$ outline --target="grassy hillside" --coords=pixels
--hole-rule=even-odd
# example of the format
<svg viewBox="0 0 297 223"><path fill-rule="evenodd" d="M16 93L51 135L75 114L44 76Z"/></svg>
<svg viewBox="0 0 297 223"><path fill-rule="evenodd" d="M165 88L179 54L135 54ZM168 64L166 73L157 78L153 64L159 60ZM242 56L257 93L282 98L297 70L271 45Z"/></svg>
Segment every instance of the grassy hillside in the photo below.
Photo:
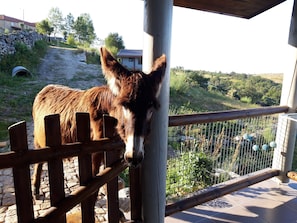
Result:
<svg viewBox="0 0 297 223"><path fill-rule="evenodd" d="M260 76L260 77L274 81L276 83L282 84L283 78L283 74L279 73L269 73L265 74L259 74L255 76Z"/></svg>
<svg viewBox="0 0 297 223"><path fill-rule="evenodd" d="M187 74L183 73L177 73L171 72L170 89L170 114L182 114L202 112L213 111L218 111L236 109L242 109L259 107L258 105L252 104L244 103L239 100L226 96L218 92L209 91L205 88L201 87L189 80Z"/></svg>
<svg viewBox="0 0 297 223"><path fill-rule="evenodd" d="M187 92L177 95L171 91L170 100L170 110L171 114L176 114L174 113L180 114L200 112L213 111L229 110L233 109L237 109L254 108L259 106L253 105L240 102L239 100L235 100L225 96L211 92L205 90L201 88L190 88Z"/></svg>

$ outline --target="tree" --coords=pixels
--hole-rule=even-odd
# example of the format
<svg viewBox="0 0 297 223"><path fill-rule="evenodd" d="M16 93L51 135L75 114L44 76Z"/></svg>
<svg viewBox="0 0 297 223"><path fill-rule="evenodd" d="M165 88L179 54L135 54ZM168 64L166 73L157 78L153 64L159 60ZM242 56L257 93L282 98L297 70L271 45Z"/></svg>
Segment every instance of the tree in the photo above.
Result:
<svg viewBox="0 0 297 223"><path fill-rule="evenodd" d="M55 28L51 27L48 20L42 20L41 22L36 24L36 28L37 32L42 34L47 35L50 37L50 36L54 29Z"/></svg>
<svg viewBox="0 0 297 223"><path fill-rule="evenodd" d="M239 89L239 94L240 98L246 97L251 99L251 103L256 103L260 101L262 101L261 100L263 93L259 92L254 84L249 79L245 84L243 87L244 88Z"/></svg>
<svg viewBox="0 0 297 223"><path fill-rule="evenodd" d="M74 26L75 20L73 15L70 12L64 19L64 24L63 28L64 30L63 34L66 39L67 37L67 36L75 34L74 33L74 28L73 30Z"/></svg>
<svg viewBox="0 0 297 223"><path fill-rule="evenodd" d="M188 71L186 72L187 74L189 84L193 85L191 86L195 86L197 85L205 89L209 88L208 87L208 83L210 79L205 77L201 75L200 75L198 71Z"/></svg>
<svg viewBox="0 0 297 223"><path fill-rule="evenodd" d="M124 43L122 37L117 33L110 33L105 39L105 45L108 50L114 55L112 56L116 56L119 50L121 49L125 49Z"/></svg>
<svg viewBox="0 0 297 223"><path fill-rule="evenodd" d="M75 31L76 36L78 39L80 43L84 43L90 44L96 39L96 35L94 31L94 26L89 14L85 13L83 13L78 17L74 23L74 25L73 27Z"/></svg>
<svg viewBox="0 0 297 223"><path fill-rule="evenodd" d="M50 24L53 28L54 36L58 33L60 33L63 28L63 17L62 13L59 8L55 7L57 8L51 8L48 15L48 20Z"/></svg>
<svg viewBox="0 0 297 223"><path fill-rule="evenodd" d="M224 95L228 94L227 93L230 89L232 83L228 79L220 78L219 76L215 76L212 78L210 78L209 85L208 84L208 89L211 91L216 91L222 93Z"/></svg>

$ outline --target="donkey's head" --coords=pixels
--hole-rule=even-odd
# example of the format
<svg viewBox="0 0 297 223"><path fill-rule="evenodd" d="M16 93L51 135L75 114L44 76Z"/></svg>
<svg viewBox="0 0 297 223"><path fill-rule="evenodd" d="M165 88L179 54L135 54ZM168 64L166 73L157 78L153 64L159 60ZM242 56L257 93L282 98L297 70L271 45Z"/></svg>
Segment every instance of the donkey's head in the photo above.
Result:
<svg viewBox="0 0 297 223"><path fill-rule="evenodd" d="M112 108L110 115L118 120L117 129L119 135L125 143L126 147L124 157L127 162L132 166L136 166L143 160L144 154L144 141L150 130L150 122L152 115L154 109L158 109L159 105L157 98L159 96L162 82L165 74L166 62L166 58L164 54L155 61L151 73L147 74L140 71L130 71L123 67L105 48L101 48L101 62L103 71L109 87L115 97L112 103Z"/></svg>

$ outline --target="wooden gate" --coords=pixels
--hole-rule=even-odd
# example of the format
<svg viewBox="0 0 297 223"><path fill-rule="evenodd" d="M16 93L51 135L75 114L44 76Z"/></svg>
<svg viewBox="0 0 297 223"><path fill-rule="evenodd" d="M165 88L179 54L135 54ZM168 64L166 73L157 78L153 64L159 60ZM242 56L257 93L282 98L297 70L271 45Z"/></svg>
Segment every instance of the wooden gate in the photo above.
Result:
<svg viewBox="0 0 297 223"><path fill-rule="evenodd" d="M118 183L117 176L128 167L121 157L121 153L124 148L124 143L111 137L114 132L113 120L109 117L105 117L105 138L95 141L90 141L90 126L89 115L86 113L76 113L77 125L77 136L78 142L61 145L61 140L59 116L56 114L45 117L45 126L47 147L37 150L28 150L26 126L26 122L20 122L9 127L9 132L11 148L11 152L0 154L0 169L9 168L13 168L13 173L18 223L39 222L66 222L66 212L70 210L75 206L80 203L81 207L82 222L94 222L94 210L91 199L87 199L93 194L102 186L107 183L108 216L109 222L113 222L118 223L120 217L119 210ZM30 165L38 162L47 162L48 166L50 191L50 198L51 206L43 216L35 219L33 207L33 200L31 186ZM79 169L79 187L67 197L65 196L64 181L63 158L78 157ZM131 212L131 218L136 221L141 219L141 209L139 185L139 170L130 170ZM92 173L91 154L95 152L105 152L105 164L106 168L93 178Z"/></svg>

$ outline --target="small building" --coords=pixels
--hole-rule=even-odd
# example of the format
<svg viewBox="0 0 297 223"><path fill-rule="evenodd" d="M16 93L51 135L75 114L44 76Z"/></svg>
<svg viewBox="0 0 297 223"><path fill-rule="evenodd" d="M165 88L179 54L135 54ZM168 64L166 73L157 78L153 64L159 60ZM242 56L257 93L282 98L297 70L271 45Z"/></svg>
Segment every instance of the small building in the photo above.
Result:
<svg viewBox="0 0 297 223"><path fill-rule="evenodd" d="M0 15L0 33L4 33L7 29L10 32L22 30L36 31L36 23L32 23L22 20L11 17L4 15Z"/></svg>
<svg viewBox="0 0 297 223"><path fill-rule="evenodd" d="M142 70L142 57L143 51L141 50L136 50L122 49L118 52L117 56L120 63L125 67L131 70Z"/></svg>

